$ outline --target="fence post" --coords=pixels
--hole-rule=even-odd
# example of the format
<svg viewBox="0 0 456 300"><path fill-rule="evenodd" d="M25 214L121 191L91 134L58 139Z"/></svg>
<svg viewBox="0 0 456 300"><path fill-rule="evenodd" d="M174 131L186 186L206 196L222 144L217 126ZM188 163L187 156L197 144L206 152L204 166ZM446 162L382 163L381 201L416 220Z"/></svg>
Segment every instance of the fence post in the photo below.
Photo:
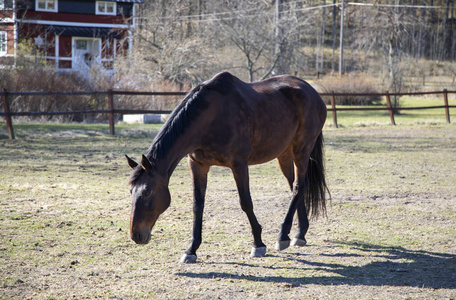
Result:
<svg viewBox="0 0 456 300"><path fill-rule="evenodd" d="M446 117L447 123L450 123L450 113L448 99L448 93L447 89L444 89L443 93L444 95L444 101Z"/></svg>
<svg viewBox="0 0 456 300"><path fill-rule="evenodd" d="M333 119L333 123L336 129L337 127L338 129L337 117L335 101L335 98L334 91L332 91L331 100L332 113Z"/></svg>
<svg viewBox="0 0 456 300"><path fill-rule="evenodd" d="M389 112L391 123L392 125L396 125L394 117L394 111L391 104L390 95L388 90L386 93L386 97L387 105Z"/></svg>
<svg viewBox="0 0 456 300"><path fill-rule="evenodd" d="M110 112L109 113L109 125L110 135L115 135L114 115L114 106L113 95L113 91L114 90L110 89L108 91L108 108Z"/></svg>
<svg viewBox="0 0 456 300"><path fill-rule="evenodd" d="M5 114L5 118L8 132L10 140L11 139L15 139L14 130L13 131L12 121L10 113L9 106L7 99L7 90L5 89L3 89L2 97L2 101Z"/></svg>

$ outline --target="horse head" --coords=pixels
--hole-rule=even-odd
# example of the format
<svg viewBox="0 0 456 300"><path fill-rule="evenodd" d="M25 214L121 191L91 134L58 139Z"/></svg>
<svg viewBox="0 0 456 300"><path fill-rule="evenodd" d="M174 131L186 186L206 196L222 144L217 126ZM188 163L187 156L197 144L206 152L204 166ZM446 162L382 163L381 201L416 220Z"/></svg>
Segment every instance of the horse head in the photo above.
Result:
<svg viewBox="0 0 456 300"><path fill-rule="evenodd" d="M143 155L140 165L126 155L129 166L133 169L130 179L131 188L132 206L130 217L130 237L138 244L147 244L151 238L151 231L159 217L170 205L171 198L168 187L168 178L159 174L154 165L148 158Z"/></svg>

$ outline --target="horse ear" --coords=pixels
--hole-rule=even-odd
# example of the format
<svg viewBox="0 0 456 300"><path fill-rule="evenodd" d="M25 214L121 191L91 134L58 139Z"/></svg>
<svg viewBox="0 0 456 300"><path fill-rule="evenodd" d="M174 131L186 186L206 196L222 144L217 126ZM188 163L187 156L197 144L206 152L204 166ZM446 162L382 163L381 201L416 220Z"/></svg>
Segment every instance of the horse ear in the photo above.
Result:
<svg viewBox="0 0 456 300"><path fill-rule="evenodd" d="M129 166L133 169L137 167L138 165L137 163L126 155L125 156L126 158Z"/></svg>
<svg viewBox="0 0 456 300"><path fill-rule="evenodd" d="M151 173L152 167L152 165L148 158L144 155L142 155L141 165L144 170L148 173Z"/></svg>

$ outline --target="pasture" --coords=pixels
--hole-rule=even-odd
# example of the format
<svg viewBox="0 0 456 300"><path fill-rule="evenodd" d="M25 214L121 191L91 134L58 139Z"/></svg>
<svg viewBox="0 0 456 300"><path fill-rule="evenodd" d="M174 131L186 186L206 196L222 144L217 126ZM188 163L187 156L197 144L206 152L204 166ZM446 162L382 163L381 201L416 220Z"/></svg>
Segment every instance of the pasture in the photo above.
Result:
<svg viewBox="0 0 456 300"><path fill-rule="evenodd" d="M334 129L330 127L324 129L328 185L332 194L327 217L312 221L307 236L308 245L302 248L291 247L281 252L273 250L279 227L287 209L291 194L275 161L250 168L250 184L257 217L263 228L263 239L268 247L267 257L254 259L249 256L252 239L247 218L240 208L235 184L230 169L212 168L210 172L203 228L203 243L199 250L197 264L180 264L179 259L190 243L192 218L192 189L186 162L182 160L171 178L170 189L172 197L171 207L161 216L154 228L151 244L140 246L131 241L128 234L130 204L128 178L130 171L125 161L124 153L136 159L146 151L158 129L158 125L118 125L115 138L108 135L106 125L15 124L17 140L0 139L0 298L33 299L127 299L134 298L157 299L398 299L455 299L456 292L456 126L444 124L424 124L395 126L382 125ZM0 123L1 132L6 132L5 123ZM291 231L293 236L296 231L296 223Z"/></svg>

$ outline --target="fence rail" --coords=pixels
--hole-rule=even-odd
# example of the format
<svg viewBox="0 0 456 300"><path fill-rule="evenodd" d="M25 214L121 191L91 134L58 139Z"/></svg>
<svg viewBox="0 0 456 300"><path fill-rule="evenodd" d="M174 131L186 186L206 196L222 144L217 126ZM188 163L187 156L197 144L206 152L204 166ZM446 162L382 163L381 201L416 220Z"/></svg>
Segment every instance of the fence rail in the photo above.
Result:
<svg viewBox="0 0 456 300"><path fill-rule="evenodd" d="M64 115L87 114L108 114L110 135L115 135L115 120L114 116L117 114L166 114L172 112L169 110L144 110L116 109L114 105L114 95L145 96L184 96L187 92L143 92L114 90L100 91L82 91L78 92L64 91L53 92L43 91L14 91L10 92L5 89L0 91L4 112L0 112L0 116L5 117L9 138L15 139L12 121L12 117L23 116L41 116ZM331 100L331 107L327 110L332 112L333 123L336 128L338 127L337 118L337 111L389 111L390 120L392 125L396 125L394 115L394 111L400 110L445 109L446 121L450 124L450 108L456 108L456 105L449 105L448 98L448 94L456 94L456 91L449 91L445 89L441 91L405 93L337 93L333 92L329 93L320 93L321 96L329 96ZM106 95L109 109L101 110L56 111L34 112L14 112L10 111L9 102L8 100L9 96L52 96L55 95L72 95L76 96L81 95ZM421 96L423 95L443 95L444 104L439 106L411 107L404 107L396 108L392 106L390 96ZM387 107L351 107L337 108L335 99L342 96L365 97L386 97Z"/></svg>

